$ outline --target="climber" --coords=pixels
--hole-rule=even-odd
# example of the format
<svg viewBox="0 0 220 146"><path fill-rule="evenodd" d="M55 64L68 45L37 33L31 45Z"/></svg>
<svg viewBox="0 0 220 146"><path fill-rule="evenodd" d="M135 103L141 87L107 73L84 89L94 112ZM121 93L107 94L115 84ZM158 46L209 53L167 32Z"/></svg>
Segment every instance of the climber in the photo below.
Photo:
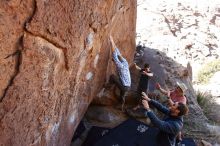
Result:
<svg viewBox="0 0 220 146"><path fill-rule="evenodd" d="M134 63L136 69L140 71L141 76L140 77L138 86L137 91L138 96L137 94L137 96L138 98L141 97L141 93L144 92L147 94L148 87L148 83L149 77L152 77L153 75L153 73L151 72L149 64L145 63L144 68L141 68ZM138 99L139 100L138 105L133 108L133 110L137 110L140 106L141 104L141 99Z"/></svg>
<svg viewBox="0 0 220 146"><path fill-rule="evenodd" d="M126 93L130 88L131 84L131 80L129 68L129 65L125 58L123 58L119 51L119 50L116 46L112 37L111 35L110 38L110 39L112 47L112 57L116 67L117 73L118 71L118 76L114 75L115 74L110 75L109 83L112 84L114 84L119 88L120 92L120 98L122 101L122 110L125 103L125 97Z"/></svg>
<svg viewBox="0 0 220 146"><path fill-rule="evenodd" d="M149 98L143 91L142 94L142 99L143 97L142 103L144 107L145 111L145 115L150 119L153 125L159 129L159 132L157 136L157 145L160 146L175 146L176 138L178 134L181 130L183 126L183 115L186 115L188 112L188 108L185 104L176 102L168 108L164 106L158 102L154 100ZM154 112L150 110L149 105L150 104L166 115L166 117L162 120L159 119L154 113Z"/></svg>
<svg viewBox="0 0 220 146"><path fill-rule="evenodd" d="M186 104L187 100L185 96L184 95L184 94L187 89L187 86L186 88L185 84L177 82L176 84L177 84L176 88L173 90L167 91L161 88L160 84L158 83L157 82L156 87L159 91L167 96L168 105L171 105L175 103L176 102L177 102L181 103ZM182 135L181 130L178 134L177 141L182 141Z"/></svg>

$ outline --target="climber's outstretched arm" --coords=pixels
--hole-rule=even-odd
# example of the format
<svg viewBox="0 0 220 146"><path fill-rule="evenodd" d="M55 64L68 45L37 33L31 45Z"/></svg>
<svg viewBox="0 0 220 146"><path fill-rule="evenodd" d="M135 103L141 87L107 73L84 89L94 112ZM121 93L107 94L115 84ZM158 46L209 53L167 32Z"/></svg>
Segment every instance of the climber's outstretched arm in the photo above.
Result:
<svg viewBox="0 0 220 146"><path fill-rule="evenodd" d="M112 45L111 49L112 47L112 52L114 52L116 48L117 48L111 35L110 36L110 40Z"/></svg>

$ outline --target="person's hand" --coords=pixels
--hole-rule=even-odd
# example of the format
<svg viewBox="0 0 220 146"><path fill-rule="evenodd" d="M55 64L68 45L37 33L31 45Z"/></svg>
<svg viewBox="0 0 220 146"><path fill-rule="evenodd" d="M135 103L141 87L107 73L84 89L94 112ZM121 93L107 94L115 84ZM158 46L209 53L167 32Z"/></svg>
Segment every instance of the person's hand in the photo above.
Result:
<svg viewBox="0 0 220 146"><path fill-rule="evenodd" d="M170 99L171 98L170 95L170 91L167 91L167 98Z"/></svg>
<svg viewBox="0 0 220 146"><path fill-rule="evenodd" d="M149 107L148 101L146 100L142 100L142 103L145 109L147 110L151 109Z"/></svg>
<svg viewBox="0 0 220 146"><path fill-rule="evenodd" d="M157 87L155 88L160 90L161 87L159 83L156 83L155 87Z"/></svg>
<svg viewBox="0 0 220 146"><path fill-rule="evenodd" d="M152 100L147 96L145 92L142 92L142 98L148 101Z"/></svg>

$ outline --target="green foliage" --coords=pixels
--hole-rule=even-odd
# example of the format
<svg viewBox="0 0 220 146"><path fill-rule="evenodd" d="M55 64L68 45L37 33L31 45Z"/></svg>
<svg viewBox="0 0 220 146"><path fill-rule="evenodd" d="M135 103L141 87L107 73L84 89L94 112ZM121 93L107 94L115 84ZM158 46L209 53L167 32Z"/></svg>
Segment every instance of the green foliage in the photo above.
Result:
<svg viewBox="0 0 220 146"><path fill-rule="evenodd" d="M206 64L202 67L202 69L198 74L198 82L202 84L204 84L208 83L210 79L214 74L215 73L219 71L220 71L220 60L217 60L210 62Z"/></svg>
<svg viewBox="0 0 220 146"><path fill-rule="evenodd" d="M197 93L197 101L200 106L203 110L203 111L206 115L211 111L213 103L214 98L213 98L211 94L207 93L203 93L199 91Z"/></svg>

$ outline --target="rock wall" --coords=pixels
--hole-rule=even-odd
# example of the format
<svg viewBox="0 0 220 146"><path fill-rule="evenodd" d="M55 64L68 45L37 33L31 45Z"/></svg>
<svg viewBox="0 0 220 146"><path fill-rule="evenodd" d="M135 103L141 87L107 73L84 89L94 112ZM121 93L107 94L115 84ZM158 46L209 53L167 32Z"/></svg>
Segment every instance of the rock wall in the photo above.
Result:
<svg viewBox="0 0 220 146"><path fill-rule="evenodd" d="M130 0L105 0L96 0L92 1L88 0L81 1L75 0L9 0L11 1L1 0L0 5L0 88L0 144L5 146L44 145L69 145L75 129L86 110L93 97L98 93L110 73L114 71L110 64L110 44L108 39L110 32L122 53L130 62L133 58L133 54L135 45L136 1Z"/></svg>

